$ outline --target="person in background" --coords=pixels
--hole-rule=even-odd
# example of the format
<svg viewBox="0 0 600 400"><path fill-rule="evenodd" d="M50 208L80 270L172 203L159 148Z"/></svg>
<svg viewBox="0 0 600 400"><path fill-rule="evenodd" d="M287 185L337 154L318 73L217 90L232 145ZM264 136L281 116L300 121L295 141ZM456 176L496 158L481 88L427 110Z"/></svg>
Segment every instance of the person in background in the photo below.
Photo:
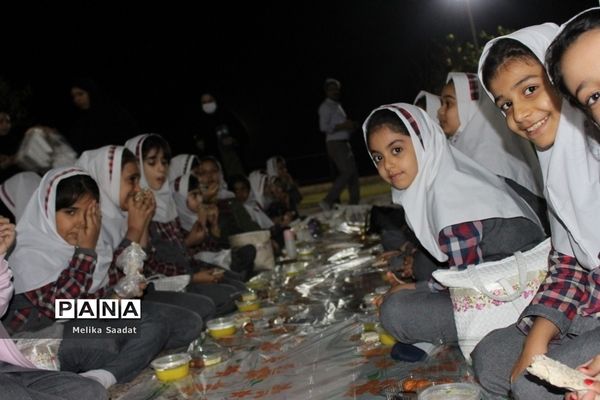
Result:
<svg viewBox="0 0 600 400"><path fill-rule="evenodd" d="M70 93L75 113L74 119L66 132L67 140L79 155L83 151L117 143L121 143L128 138L139 133L139 128L137 123L128 111L114 100L105 95L94 81L88 78L80 78L73 81L70 87Z"/></svg>
<svg viewBox="0 0 600 400"><path fill-rule="evenodd" d="M346 114L340 103L341 85L337 79L327 78L324 84L325 99L318 108L319 122L319 130L325 134L326 145L328 157L334 162L339 174L326 196L320 203L321 208L325 210L331 209L334 203L339 197L344 188L348 186L349 194L349 204L358 204L360 200L360 191L358 171L350 142L350 136L357 127L356 122L348 119Z"/></svg>
<svg viewBox="0 0 600 400"><path fill-rule="evenodd" d="M16 134L13 128L11 117L8 111L0 110L0 181L6 180L8 178L21 170L16 164L16 154L22 139L22 135Z"/></svg>
<svg viewBox="0 0 600 400"><path fill-rule="evenodd" d="M0 209L5 209L10 214L2 214L8 216L12 223L18 223L29 200L39 185L41 178L36 172L25 171L15 174L0 185Z"/></svg>
<svg viewBox="0 0 600 400"><path fill-rule="evenodd" d="M441 101L440 97L432 93L423 90L418 93L413 102L413 104L421 108L426 111L431 118L435 121L437 121L437 112L441 105Z"/></svg>
<svg viewBox="0 0 600 400"><path fill-rule="evenodd" d="M217 100L212 93L203 93L200 98L201 104L200 115L197 110L188 117L187 126L183 129L188 131L187 135L193 137L200 156L217 155L223 167L224 173L227 178L237 174L246 175L243 160L243 155L247 141L247 132L240 120ZM181 149L185 152L189 152L189 149Z"/></svg>
<svg viewBox="0 0 600 400"><path fill-rule="evenodd" d="M287 193L288 203L289 201L288 208L297 211L298 206L302 200L302 195L299 190L299 186L290 174L287 168L286 162L284 158L280 156L275 156L268 159L266 165L268 178L278 178L279 182L279 185L283 191Z"/></svg>

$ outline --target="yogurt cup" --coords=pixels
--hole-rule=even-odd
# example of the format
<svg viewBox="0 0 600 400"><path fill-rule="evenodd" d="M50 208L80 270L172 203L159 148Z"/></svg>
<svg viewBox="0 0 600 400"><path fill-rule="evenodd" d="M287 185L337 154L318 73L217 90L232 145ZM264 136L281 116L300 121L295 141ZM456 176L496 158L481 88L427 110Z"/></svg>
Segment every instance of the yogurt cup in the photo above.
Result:
<svg viewBox="0 0 600 400"><path fill-rule="evenodd" d="M233 319L229 318L217 318L207 322L207 329L209 333L213 338L218 339L230 336L236 333L237 328L235 323Z"/></svg>
<svg viewBox="0 0 600 400"><path fill-rule="evenodd" d="M449 384L434 385L429 387L421 392L418 396L418 400L481 400L481 390L479 386L469 383L447 383Z"/></svg>
<svg viewBox="0 0 600 400"><path fill-rule="evenodd" d="M157 358L150 364L155 371L156 376L160 381L167 382L178 380L186 377L189 373L189 363L191 359L190 355L186 353L179 353Z"/></svg>

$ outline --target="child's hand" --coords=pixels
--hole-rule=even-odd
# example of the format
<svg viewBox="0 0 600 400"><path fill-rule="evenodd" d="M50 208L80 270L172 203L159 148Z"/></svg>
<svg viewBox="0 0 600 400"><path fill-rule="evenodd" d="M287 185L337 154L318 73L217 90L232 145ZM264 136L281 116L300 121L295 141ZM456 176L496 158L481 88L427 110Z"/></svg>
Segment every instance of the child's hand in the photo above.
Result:
<svg viewBox="0 0 600 400"><path fill-rule="evenodd" d="M0 254L6 254L14 242L15 236L15 225L10 223L10 219L0 216Z"/></svg>
<svg viewBox="0 0 600 400"><path fill-rule="evenodd" d="M589 391L582 393L575 393L571 392L566 394L565 397L566 400L591 400L600 399L600 353L593 358L584 364L578 367L577 369L590 377L593 381L589 387Z"/></svg>
<svg viewBox="0 0 600 400"><path fill-rule="evenodd" d="M132 232L139 236L141 236L147 229L154 213L156 206L153 194L149 191L145 191L143 195L138 195L139 191L128 199L128 232ZM129 239L135 242L139 242L139 238L133 238L128 236Z"/></svg>
<svg viewBox="0 0 600 400"><path fill-rule="evenodd" d="M203 270L193 274L192 278L192 282L195 283L204 284L217 283L222 279L222 275L215 275L212 270Z"/></svg>
<svg viewBox="0 0 600 400"><path fill-rule="evenodd" d="M203 242L206 238L206 228L198 221L194 223L194 224L185 239L185 243L187 247L192 247L198 245Z"/></svg>
<svg viewBox="0 0 600 400"><path fill-rule="evenodd" d="M213 182L215 183L210 184L207 188L202 190L202 194L204 203L215 203L217 200L217 196L219 189L219 183L217 182Z"/></svg>
<svg viewBox="0 0 600 400"><path fill-rule="evenodd" d="M214 226L218 225L219 210L217 206L213 204L206 206L207 223L212 226Z"/></svg>
<svg viewBox="0 0 600 400"><path fill-rule="evenodd" d="M99 205L96 201L92 201L84 211L84 223L78 232L78 236L77 243L78 247L88 249L95 249L97 244L101 229L101 217Z"/></svg>

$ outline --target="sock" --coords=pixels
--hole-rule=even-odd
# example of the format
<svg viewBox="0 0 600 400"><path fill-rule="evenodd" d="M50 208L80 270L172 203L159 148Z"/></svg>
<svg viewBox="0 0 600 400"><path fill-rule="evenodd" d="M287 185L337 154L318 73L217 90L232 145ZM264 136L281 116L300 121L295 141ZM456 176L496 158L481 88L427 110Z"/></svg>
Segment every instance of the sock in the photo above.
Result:
<svg viewBox="0 0 600 400"><path fill-rule="evenodd" d="M103 387L107 389L116 383L117 381L114 375L110 372L106 370L100 369L96 369L94 370L90 370L79 374L79 375L96 381L100 383Z"/></svg>

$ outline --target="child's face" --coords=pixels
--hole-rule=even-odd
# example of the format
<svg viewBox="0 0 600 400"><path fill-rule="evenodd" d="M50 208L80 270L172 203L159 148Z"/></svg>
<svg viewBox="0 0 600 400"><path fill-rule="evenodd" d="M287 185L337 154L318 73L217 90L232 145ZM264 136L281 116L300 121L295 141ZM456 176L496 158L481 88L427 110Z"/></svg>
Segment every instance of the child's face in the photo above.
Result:
<svg viewBox="0 0 600 400"><path fill-rule="evenodd" d="M402 190L408 188L414 180L418 171L418 165L412 141L410 136L397 133L389 129L387 126L383 125L375 131L371 133L368 140L369 150L378 170L379 175L387 182L397 189Z"/></svg>
<svg viewBox="0 0 600 400"><path fill-rule="evenodd" d="M236 198L239 201L243 203L246 202L249 196L249 189L244 183L240 182L235 182L233 186L233 190Z"/></svg>
<svg viewBox="0 0 600 400"><path fill-rule="evenodd" d="M186 204L189 209L194 212L198 212L199 209L203 201L202 195L199 189L194 189L196 190L189 191L186 200Z"/></svg>
<svg viewBox="0 0 600 400"><path fill-rule="evenodd" d="M278 176L284 176L286 173L287 175L287 169L286 165L283 161L279 160L277 160L276 164L277 168L277 172Z"/></svg>
<svg viewBox="0 0 600 400"><path fill-rule="evenodd" d="M129 162L122 167L120 187L119 204L121 210L126 211L128 210L128 199L134 196L140 189L139 183L140 177L139 169L137 163L133 162Z"/></svg>
<svg viewBox="0 0 600 400"><path fill-rule="evenodd" d="M59 235L70 245L75 246L78 244L78 237L80 229L84 228L85 220L85 211L90 205L96 201L90 194L85 194L69 207L60 209L56 211L56 228Z"/></svg>
<svg viewBox="0 0 600 400"><path fill-rule="evenodd" d="M565 85L569 91L585 109L589 112L596 123L600 123L600 83L600 65L599 61L600 53L600 29L592 29L580 35L570 47L565 51L560 64Z"/></svg>
<svg viewBox="0 0 600 400"><path fill-rule="evenodd" d="M91 105L90 97L88 92L82 89L74 86L71 90L71 94L73 102L78 109L83 110L88 110Z"/></svg>
<svg viewBox="0 0 600 400"><path fill-rule="evenodd" d="M210 161L204 161L199 165L197 170L198 172L197 177L201 185L209 186L214 183L218 183L220 174L219 173L219 168L214 162Z"/></svg>
<svg viewBox="0 0 600 400"><path fill-rule="evenodd" d="M441 99L441 105L437 113L438 119L444 133L449 137L453 136L457 131L460 126L460 121L457 102L456 99L456 91L453 82L450 82L443 87L440 97Z"/></svg>
<svg viewBox="0 0 600 400"><path fill-rule="evenodd" d="M169 169L169 163L165 156L163 150L159 148L160 149L151 149L146 156L143 161L144 174L151 189L155 190L159 190L163 185L166 182Z"/></svg>
<svg viewBox="0 0 600 400"><path fill-rule="evenodd" d="M543 150L553 146L561 114L561 101L554 88L549 81L544 68L540 62L531 58L516 58L505 62L496 72L490 82L490 90L494 97L495 103L505 114L508 127L516 134L531 141L538 149Z"/></svg>

